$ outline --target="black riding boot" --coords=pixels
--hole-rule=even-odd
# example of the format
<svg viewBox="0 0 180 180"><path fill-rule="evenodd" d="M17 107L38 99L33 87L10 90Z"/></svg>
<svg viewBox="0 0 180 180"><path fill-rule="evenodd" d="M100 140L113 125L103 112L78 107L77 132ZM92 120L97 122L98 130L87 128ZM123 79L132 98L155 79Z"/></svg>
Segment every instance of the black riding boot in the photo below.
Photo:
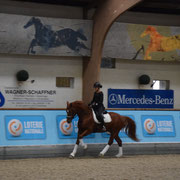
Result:
<svg viewBox="0 0 180 180"><path fill-rule="evenodd" d="M101 123L102 128L105 132L106 130L106 129L104 125L104 117L101 113L98 118L98 119Z"/></svg>

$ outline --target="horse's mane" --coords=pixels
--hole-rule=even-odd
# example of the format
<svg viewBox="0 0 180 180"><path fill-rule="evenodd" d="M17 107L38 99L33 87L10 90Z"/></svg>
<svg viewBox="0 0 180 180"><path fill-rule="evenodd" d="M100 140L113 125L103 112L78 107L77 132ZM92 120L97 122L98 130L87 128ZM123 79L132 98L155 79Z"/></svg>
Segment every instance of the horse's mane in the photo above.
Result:
<svg viewBox="0 0 180 180"><path fill-rule="evenodd" d="M72 104L81 106L85 106L89 107L82 101L75 101L73 102L72 103Z"/></svg>
<svg viewBox="0 0 180 180"><path fill-rule="evenodd" d="M85 111L90 110L89 106L85 103L82 101L74 101L73 103L72 101L72 106L76 106L84 110Z"/></svg>
<svg viewBox="0 0 180 180"><path fill-rule="evenodd" d="M146 32L150 34L157 35L155 36L159 35L157 36L162 36L157 30L156 28L152 26L148 26L145 31Z"/></svg>
<svg viewBox="0 0 180 180"><path fill-rule="evenodd" d="M71 103L78 104L85 104L83 103L85 102L81 101L78 100Z"/></svg>

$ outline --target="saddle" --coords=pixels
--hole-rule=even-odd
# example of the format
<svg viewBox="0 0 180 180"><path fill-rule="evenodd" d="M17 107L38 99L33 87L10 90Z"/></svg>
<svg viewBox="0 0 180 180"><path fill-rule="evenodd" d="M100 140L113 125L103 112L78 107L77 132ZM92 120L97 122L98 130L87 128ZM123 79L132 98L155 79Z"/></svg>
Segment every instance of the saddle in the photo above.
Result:
<svg viewBox="0 0 180 180"><path fill-rule="evenodd" d="M110 123L112 120L110 114L109 116L109 112L108 114L106 110L103 114L104 118L104 123ZM93 118L94 120L97 124L101 124L101 122L99 122L95 113L93 109L92 108Z"/></svg>

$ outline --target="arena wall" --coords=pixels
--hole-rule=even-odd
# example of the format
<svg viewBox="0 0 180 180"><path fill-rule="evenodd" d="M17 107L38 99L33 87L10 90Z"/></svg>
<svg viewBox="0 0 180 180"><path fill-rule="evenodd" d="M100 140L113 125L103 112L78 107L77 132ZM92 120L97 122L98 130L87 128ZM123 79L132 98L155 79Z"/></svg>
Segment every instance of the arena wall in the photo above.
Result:
<svg viewBox="0 0 180 180"><path fill-rule="evenodd" d="M0 55L0 91L7 87L11 89L19 87L22 89L51 89L56 91L56 97L54 100L53 108L65 108L67 99L69 102L82 99L82 87L83 59L80 57L45 56L31 55L24 55L0 54ZM0 117L0 124L2 128L0 132L0 158L3 159L11 158L38 157L68 156L72 149L75 142L75 138L68 138L64 139L59 137L58 120L57 118L60 114L64 119L66 114L64 110L50 111L41 110L39 111L28 111L21 110L15 111L1 110ZM151 82L153 79L170 80L170 89L174 89L174 108L180 108L180 83L178 78L180 74L179 70L180 64L177 62L154 62L136 61L120 59L116 59L116 68L112 69L102 68L100 80L103 85L103 91L105 95L104 105L107 107L107 91L109 88L126 89L138 89L138 77L143 74L148 74L151 78ZM138 125L138 136L141 140L138 144L130 141L125 137L123 137L123 146L125 154L151 154L174 153L180 153L180 135L178 131L179 127L179 111L162 111L148 112L148 115L163 116L173 117L175 137L155 137L151 138L143 136L143 126L141 116L145 111L141 112L133 111L119 111L119 113L134 117ZM0 12L8 14L57 18L78 19L83 19L83 9L79 8L59 6L17 2L8 1L0 1ZM39 137L45 139L31 139L32 137L26 136L28 139L19 138L8 134L8 123L11 119L7 118L24 118L29 117L44 117L45 132L45 136ZM155 14L151 13L147 14L143 13L126 12L117 19L118 22L126 23L159 25L160 26L180 26L179 16L173 15ZM79 150L80 155L93 155L97 156L99 152L104 146L108 139L100 134L96 134L85 140L89 148L86 152ZM74 88L56 88L56 77L74 77ZM23 69L27 70L30 76L29 80L20 87L16 80L16 72ZM110 150L110 156L118 151L116 143ZM92 19L94 8L87 13L87 19ZM34 83L30 82L34 79Z"/></svg>
<svg viewBox="0 0 180 180"><path fill-rule="evenodd" d="M146 74L150 76L151 80L151 81L147 88L152 90L151 86L153 79L168 80L170 81L170 89L174 90L174 108L179 108L180 106L179 100L180 98L180 83L177 77L179 77L180 73L179 70L180 64L164 63L150 62L134 61L130 61L117 59L116 62L116 68L114 69L108 69L102 68L101 71L101 75L100 80L104 86L103 89L102 89L105 95L105 104L107 108L107 91L109 88L122 89L139 89L138 79L141 75Z"/></svg>
<svg viewBox="0 0 180 180"><path fill-rule="evenodd" d="M63 57L50 57L26 56L14 56L0 55L0 82L1 86L0 88L2 93L4 88L16 89L18 86L18 89L50 89L56 91L56 98L54 98L54 105L50 108L64 108L67 101L74 101L78 99L82 99L82 58L77 58L71 57L73 58ZM74 88L62 88L56 87L56 77L74 77ZM29 80L22 85L17 85L16 74L21 69L27 70L29 74ZM13 105L7 104L6 108L13 108ZM31 83L31 80L34 80L34 83ZM6 101L8 98L6 95Z"/></svg>
<svg viewBox="0 0 180 180"><path fill-rule="evenodd" d="M82 58L66 57L55 57L25 56L16 56L0 55L0 62L1 63L0 70L0 77L1 89L4 87L18 87L16 79L16 74L19 70L24 69L28 71L30 76L29 80L36 80L33 84L29 81L24 84L21 88L34 89L32 88L40 89L44 88L46 89L50 88L56 90L57 94L55 105L53 108L64 108L66 105L66 101L73 101L82 99ZM180 74L179 69L179 64L150 62L133 62L125 60L116 60L116 69L111 69L101 68L101 76L100 80L103 85L103 90L105 97L104 99L105 107L107 107L107 91L109 88L126 89L138 89L138 77L143 74L148 74L151 78L151 82L153 79L170 80L170 89L174 89L174 108L180 108L180 88L179 90L180 84L178 78ZM56 88L56 77L62 77L74 77L74 88Z"/></svg>
<svg viewBox="0 0 180 180"><path fill-rule="evenodd" d="M0 123L1 127L0 136L0 159L36 157L45 157L68 156L71 152L76 141L77 133L77 124L78 118L74 119L71 125L68 125L66 121L66 112L63 110L20 110L22 111L14 110L0 110ZM180 153L180 133L178 130L180 126L179 111L137 111L133 110L129 111L125 110L110 110L123 115L128 116L136 122L136 134L140 141L136 142L132 141L125 133L123 130L119 133L123 143L123 150L125 155L129 154L133 155L140 154L157 154ZM107 143L110 135L106 133L95 133L84 138L84 142L88 144L88 149L84 152L80 146L78 150L77 156L98 156L98 154ZM115 141L114 144L107 155L113 155L117 153L118 149L117 143Z"/></svg>

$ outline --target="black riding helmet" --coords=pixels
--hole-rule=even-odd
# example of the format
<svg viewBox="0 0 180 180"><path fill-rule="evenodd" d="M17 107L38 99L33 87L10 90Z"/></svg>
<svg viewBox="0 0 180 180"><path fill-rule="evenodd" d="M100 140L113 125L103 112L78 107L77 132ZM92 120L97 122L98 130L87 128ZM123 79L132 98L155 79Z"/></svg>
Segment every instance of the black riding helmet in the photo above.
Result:
<svg viewBox="0 0 180 180"><path fill-rule="evenodd" d="M96 88L102 88L102 86L99 82L95 82L93 87Z"/></svg>

